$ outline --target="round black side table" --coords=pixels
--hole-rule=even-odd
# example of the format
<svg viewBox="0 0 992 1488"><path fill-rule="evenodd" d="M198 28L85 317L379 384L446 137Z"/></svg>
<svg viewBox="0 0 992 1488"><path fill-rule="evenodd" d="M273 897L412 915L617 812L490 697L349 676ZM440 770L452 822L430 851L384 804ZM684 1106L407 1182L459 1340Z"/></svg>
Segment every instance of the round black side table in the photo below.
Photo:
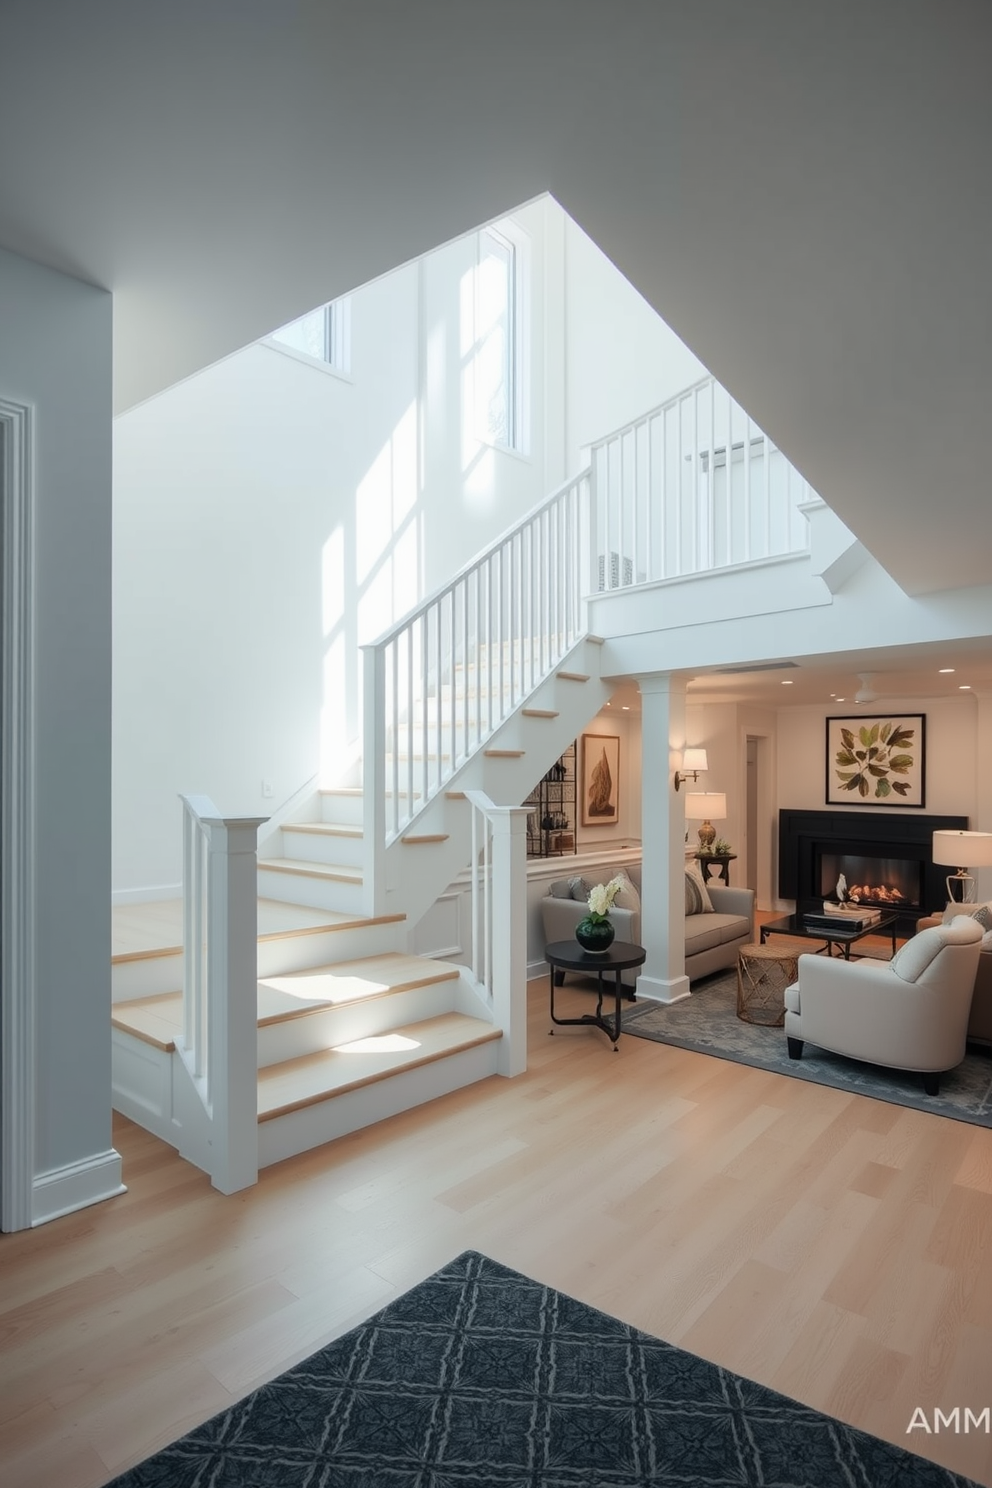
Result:
<svg viewBox="0 0 992 1488"><path fill-rule="evenodd" d="M612 1040L614 1052L618 1052L617 1045L621 1030L621 1016L623 990L621 975L622 971L644 964L647 952L645 948L635 944L615 941L605 953L595 954L585 951L575 940L552 943L545 948L545 956L549 969L551 1022L560 1026L590 1024L600 1028ZM598 999L595 1013L588 1013L576 1018L556 1018L554 1008L555 970L577 972L596 977L598 984ZM613 1022L603 1015L604 974L611 971L615 976L615 1012Z"/></svg>

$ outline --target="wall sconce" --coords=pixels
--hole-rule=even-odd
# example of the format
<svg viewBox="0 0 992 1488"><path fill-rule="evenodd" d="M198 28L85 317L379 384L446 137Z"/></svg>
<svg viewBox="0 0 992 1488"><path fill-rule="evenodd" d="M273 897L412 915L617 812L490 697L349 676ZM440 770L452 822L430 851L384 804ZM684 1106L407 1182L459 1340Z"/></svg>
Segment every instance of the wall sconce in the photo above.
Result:
<svg viewBox="0 0 992 1488"><path fill-rule="evenodd" d="M727 815L726 792L703 792L701 793L687 793L686 802L686 818L699 820L703 823L698 830L699 848L703 853L711 850L716 834L711 818L725 820Z"/></svg>
<svg viewBox="0 0 992 1488"><path fill-rule="evenodd" d="M962 858L966 857L969 864L978 867L992 866L992 833L960 830L938 830L933 832L932 855L934 863L951 866L960 865ZM964 866L958 866L955 874L948 875L946 882L948 900L952 903L974 903L976 896L975 880Z"/></svg>
<svg viewBox="0 0 992 1488"><path fill-rule="evenodd" d="M675 791L679 791L681 783L691 778L694 784L698 779L698 774L708 770L707 752L705 748L687 748L684 752L681 774L677 769L674 778Z"/></svg>

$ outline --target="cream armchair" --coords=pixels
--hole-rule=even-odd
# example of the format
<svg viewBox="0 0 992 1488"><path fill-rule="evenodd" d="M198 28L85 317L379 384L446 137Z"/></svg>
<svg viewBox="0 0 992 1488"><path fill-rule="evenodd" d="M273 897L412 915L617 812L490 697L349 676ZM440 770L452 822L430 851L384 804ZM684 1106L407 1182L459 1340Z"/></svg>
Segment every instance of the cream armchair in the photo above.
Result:
<svg viewBox="0 0 992 1488"><path fill-rule="evenodd" d="M813 954L800 955L798 981L785 991L785 1030L790 1058L801 1059L805 1040L830 1051L890 1068L921 1071L927 1095L939 1094L939 1074L955 1067L964 1057L969 1015L982 938L981 927L970 917L958 916L949 924L927 929L907 941L888 964L866 959L850 961Z"/></svg>

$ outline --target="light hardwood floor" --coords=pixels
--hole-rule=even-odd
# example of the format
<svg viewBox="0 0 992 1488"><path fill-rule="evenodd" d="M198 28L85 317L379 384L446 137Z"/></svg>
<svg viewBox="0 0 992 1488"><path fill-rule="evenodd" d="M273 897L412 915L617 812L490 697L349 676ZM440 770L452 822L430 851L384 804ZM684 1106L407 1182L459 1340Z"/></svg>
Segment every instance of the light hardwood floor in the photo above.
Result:
<svg viewBox="0 0 992 1488"><path fill-rule="evenodd" d="M169 1149L121 1118L114 1126L128 1193L29 1233L0 1237L0 1482L7 1488L93 1488L338 1334L465 1248L475 1248L661 1336L854 1424L992 1485L992 1436L906 1433L913 1411L992 1406L992 1132L627 1036L618 1053L593 1029L548 1030L546 982L530 987L530 1068L516 1081L497 1078L265 1171L255 1189L227 1199ZM587 1001L588 993L565 987L559 1009Z"/></svg>

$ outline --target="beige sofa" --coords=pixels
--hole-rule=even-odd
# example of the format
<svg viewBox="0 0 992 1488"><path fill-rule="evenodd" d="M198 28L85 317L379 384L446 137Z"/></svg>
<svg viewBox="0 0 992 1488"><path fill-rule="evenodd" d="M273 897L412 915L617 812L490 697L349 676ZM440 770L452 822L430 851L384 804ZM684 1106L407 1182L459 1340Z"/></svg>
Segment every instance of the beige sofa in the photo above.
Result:
<svg viewBox="0 0 992 1488"><path fill-rule="evenodd" d="M711 883L707 885L714 911L690 915L685 918L685 969L690 981L722 969L736 967L739 948L754 938L754 890L731 888ZM568 878L554 882L541 902L545 944L574 938L575 927L588 912L587 898L574 899L570 897ZM640 912L615 907L610 914L618 940L641 944ZM586 869L583 876L591 883L607 883L618 871L625 871L640 895L641 865L635 864L620 868L603 866L592 870ZM624 985L635 986L639 968L622 973ZM555 973L560 983L563 973Z"/></svg>
<svg viewBox="0 0 992 1488"><path fill-rule="evenodd" d="M992 945L984 946L984 940L990 939L987 935L983 938L983 947L979 956L967 1029L967 1039L992 1044ZM917 933L927 928L933 928L949 921L955 913L959 914L963 911L960 906L949 906L944 914L920 919L917 925ZM965 908L965 914L979 906L973 905Z"/></svg>

